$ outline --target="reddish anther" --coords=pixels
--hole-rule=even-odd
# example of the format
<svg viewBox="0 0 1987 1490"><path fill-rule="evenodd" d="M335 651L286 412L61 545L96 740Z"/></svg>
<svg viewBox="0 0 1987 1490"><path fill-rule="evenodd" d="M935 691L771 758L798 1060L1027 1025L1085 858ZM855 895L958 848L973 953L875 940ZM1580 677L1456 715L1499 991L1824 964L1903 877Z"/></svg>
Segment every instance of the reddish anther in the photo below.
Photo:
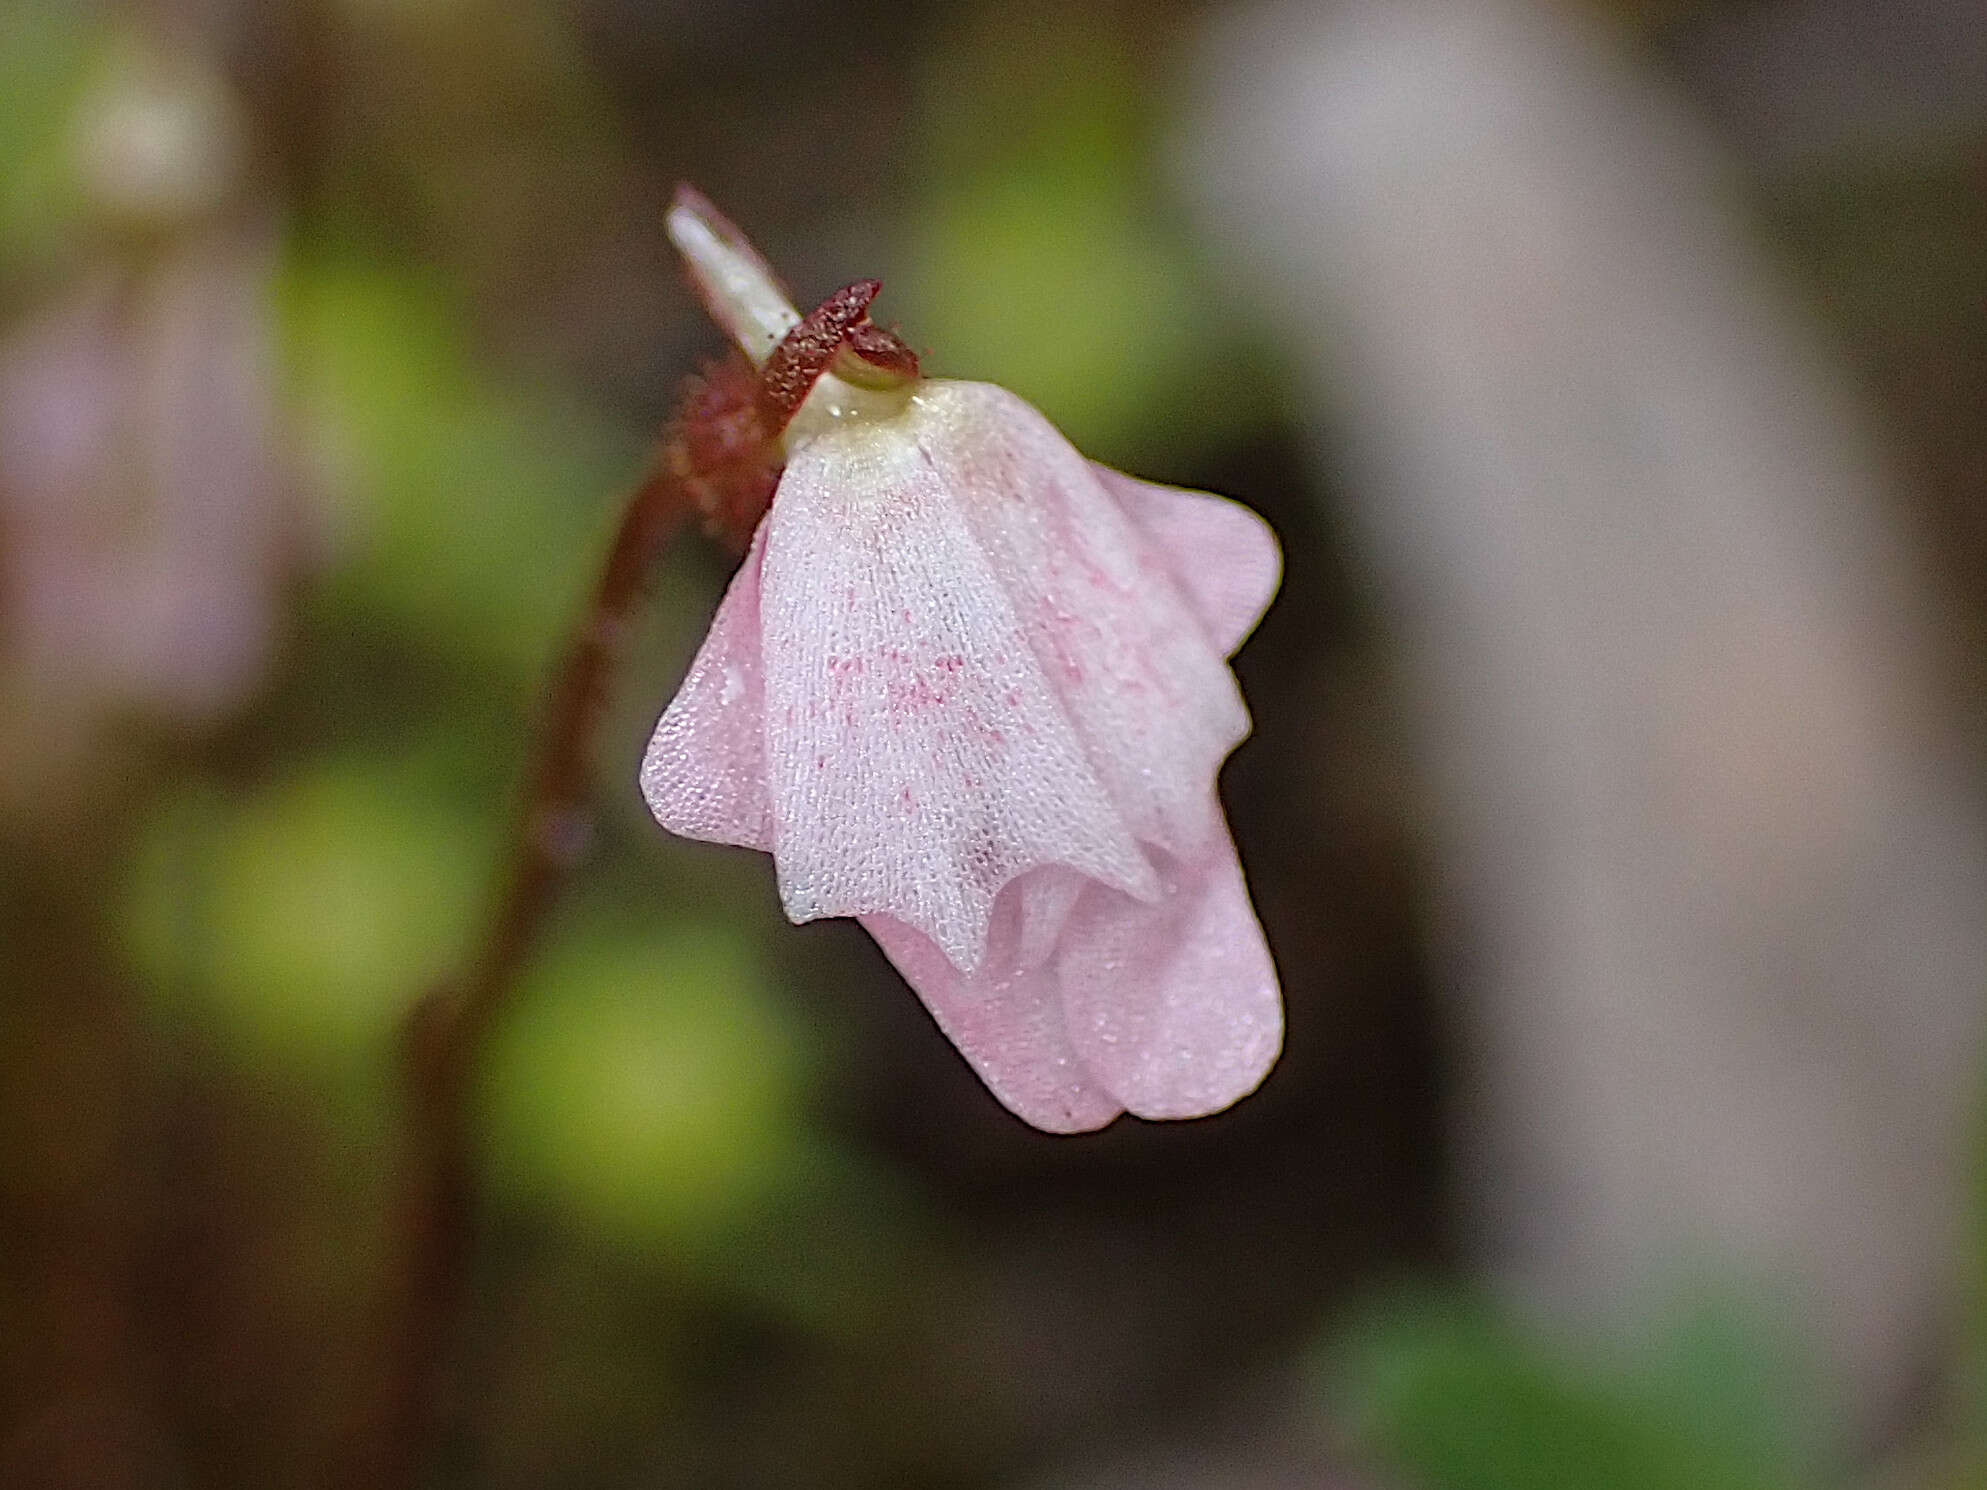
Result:
<svg viewBox="0 0 1987 1490"><path fill-rule="evenodd" d="M854 328L866 322L868 307L881 289L879 280L857 281L834 293L790 330L760 371L759 406L771 429L783 430L821 375L826 372Z"/></svg>
<svg viewBox="0 0 1987 1490"><path fill-rule="evenodd" d="M843 351L835 370L852 381L861 382L881 371L891 381L911 381L920 377L920 364L916 353L892 332L865 319L850 329ZM863 366L849 367L846 360L852 357Z"/></svg>
<svg viewBox="0 0 1987 1490"><path fill-rule="evenodd" d="M882 286L874 279L855 282L834 293L788 333L759 372L759 408L770 429L783 430L821 376L831 370L863 386L902 384L920 376L917 355L892 333L868 321L867 310Z"/></svg>

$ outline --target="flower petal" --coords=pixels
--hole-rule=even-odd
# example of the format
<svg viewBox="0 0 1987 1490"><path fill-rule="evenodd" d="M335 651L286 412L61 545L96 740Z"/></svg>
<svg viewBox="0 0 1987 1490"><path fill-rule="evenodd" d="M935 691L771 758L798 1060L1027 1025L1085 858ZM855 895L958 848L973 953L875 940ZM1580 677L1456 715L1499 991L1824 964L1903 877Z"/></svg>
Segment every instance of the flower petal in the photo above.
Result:
<svg viewBox="0 0 1987 1490"><path fill-rule="evenodd" d="M1093 463L1096 475L1137 526L1165 554L1173 578L1223 654L1231 657L1257 625L1279 587L1282 567L1279 545L1269 525L1248 506L1219 496L1150 483Z"/></svg>
<svg viewBox="0 0 1987 1490"><path fill-rule="evenodd" d="M1058 982L1053 968L1020 966L1024 888L1039 875L1056 875L1064 871L1038 870L1022 877L1002 895L994 913L987 961L1002 969L962 974L924 934L888 916L864 916L861 922L924 1003L940 1027L1002 1104L1034 1128L1071 1134L1100 1128L1120 1114L1124 1107L1091 1078L1066 1032Z"/></svg>
<svg viewBox="0 0 1987 1490"><path fill-rule="evenodd" d="M1025 1121L1051 1132L1077 1132L1099 1127L1123 1110L1151 1119L1192 1118L1223 1110L1259 1085L1281 1051L1282 1014L1276 974L1226 831L1213 834L1195 860L1163 862L1164 891L1158 903L1143 903L1055 867L1030 871L1003 890L993 914L986 957L978 971L962 973L921 932L885 916L863 917L863 924L997 1098ZM1045 963L1036 959L1045 925L1030 927L1030 917L1051 918L1064 913L1055 955ZM1073 907L1063 892L1080 888Z"/></svg>
<svg viewBox="0 0 1987 1490"><path fill-rule="evenodd" d="M764 686L762 674L761 577L766 532L763 522L716 612L711 628L680 688L660 719L643 758L639 782L654 816L663 827L683 837L770 851L774 848L773 818L766 780Z"/></svg>
<svg viewBox="0 0 1987 1490"><path fill-rule="evenodd" d="M1025 636L1119 812L1140 840L1182 855L1204 840L1218 819L1209 788L1220 763L1249 730L1249 716L1222 653L1174 580L1168 559L1105 488L1093 467L1033 408L1009 392L986 384L934 382L924 385L915 422L918 442L966 521L990 568L1011 599Z"/></svg>
<svg viewBox="0 0 1987 1490"><path fill-rule="evenodd" d="M995 898L1008 881L1038 865L1061 864L1134 896L1156 894L1158 883L1119 801L1108 791L1017 617L1007 574L997 571L966 519L966 499L925 456L914 413L901 418L833 427L794 451L769 515L761 581L767 764L776 830L775 854L786 912L795 921L838 915L889 915L924 932L956 967L970 971L981 961Z"/></svg>
<svg viewBox="0 0 1987 1490"><path fill-rule="evenodd" d="M1094 1080L1137 1116L1155 1119L1191 1118L1222 1110L1256 1088L1275 1062L1282 1044L1282 1010L1276 973L1226 828L1214 833L1193 861L1159 860L1164 891L1157 903L1140 902L1093 884L1070 913L1055 966L1070 1038Z"/></svg>

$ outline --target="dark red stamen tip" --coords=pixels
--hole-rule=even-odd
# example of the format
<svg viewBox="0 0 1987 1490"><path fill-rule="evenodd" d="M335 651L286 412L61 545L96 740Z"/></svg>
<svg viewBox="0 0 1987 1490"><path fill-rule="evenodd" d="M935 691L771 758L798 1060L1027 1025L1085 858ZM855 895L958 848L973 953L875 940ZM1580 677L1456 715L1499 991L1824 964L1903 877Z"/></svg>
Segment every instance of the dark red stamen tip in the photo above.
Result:
<svg viewBox="0 0 1987 1490"><path fill-rule="evenodd" d="M879 280L862 280L838 290L787 333L760 371L760 406L771 429L783 430L821 375L825 373L854 328L866 323L867 308L881 289Z"/></svg>
<svg viewBox="0 0 1987 1490"><path fill-rule="evenodd" d="M850 330L846 342L846 351L868 367L904 381L914 380L920 376L920 365L916 352L891 331L865 320Z"/></svg>

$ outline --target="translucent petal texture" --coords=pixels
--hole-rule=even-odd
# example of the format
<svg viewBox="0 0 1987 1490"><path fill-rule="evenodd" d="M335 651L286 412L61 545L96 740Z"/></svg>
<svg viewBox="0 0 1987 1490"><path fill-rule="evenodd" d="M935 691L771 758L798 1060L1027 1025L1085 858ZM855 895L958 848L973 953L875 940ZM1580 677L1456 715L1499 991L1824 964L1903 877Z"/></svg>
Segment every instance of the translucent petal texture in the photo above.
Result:
<svg viewBox="0 0 1987 1490"><path fill-rule="evenodd" d="M926 936L889 916L864 916L861 923L920 997L940 1027L1002 1104L1031 1125L1050 1132L1071 1133L1100 1128L1124 1111L1124 1104L1090 1074L1067 1031L1059 981L1049 961L1054 945L1032 948L1039 956L1023 958L1019 905L1025 887L1039 878L1064 878L1073 894L1080 894L1085 882L1066 871L1051 868L1032 871L1009 886L996 903L986 960L978 973L962 974Z"/></svg>
<svg viewBox="0 0 1987 1490"><path fill-rule="evenodd" d="M915 926L964 970L980 963L995 895L1010 879L1037 865L1061 864L1138 896L1157 894L1158 880L1137 843L1141 814L1111 789L1110 763L1090 751L1016 607L1010 585L967 521L969 501L929 458L915 409L898 419L838 428L810 442L790 460L768 517L761 606L767 715L766 752L782 898L792 920L880 912Z"/></svg>
<svg viewBox="0 0 1987 1490"><path fill-rule="evenodd" d="M1160 855L1163 894L1156 902L1139 904L1096 884L1087 886L1064 928L1055 963L1068 1035L1091 1076L1138 1116L1157 1119L1194 1117L1223 1109L1256 1088L1276 1059L1282 1044L1282 1009L1277 975L1226 828L1218 828L1194 856L1184 862Z"/></svg>
<svg viewBox="0 0 1987 1490"><path fill-rule="evenodd" d="M1025 1122L1052 1132L1078 1132L1102 1126L1123 1110L1151 1119L1188 1118L1222 1110L1255 1089L1275 1062L1282 1043L1282 1010L1276 973L1227 833L1217 830L1191 862L1163 860L1161 897L1147 903L1057 869L1036 870L1007 888L995 909L987 956L978 972L962 974L925 936L887 917L865 917L862 922L996 1097ZM1053 947L1030 946L1023 927L1021 903L1036 879L1061 878L1078 891Z"/></svg>
<svg viewBox="0 0 1987 1490"><path fill-rule="evenodd" d="M640 784L652 812L661 826L682 837L772 851L776 839L765 768L765 723L760 608L766 530L763 522L719 607L710 630L678 692L658 722L640 769Z"/></svg>
<svg viewBox="0 0 1987 1490"><path fill-rule="evenodd" d="M1277 544L1257 517L1222 499L1146 484L1088 464L1026 403L987 385L926 383L893 415L819 420L795 445L769 514L644 762L642 784L658 820L680 834L772 850L790 918L858 915L1002 1103L1035 1126L1068 1133L1101 1126L1124 1109L1149 1117L1190 1117L1223 1108L1258 1084L1281 1045L1276 977L1213 792L1216 771L1250 724L1225 658L1259 618L1279 579Z"/></svg>
<svg viewBox="0 0 1987 1490"><path fill-rule="evenodd" d="M1173 578L1171 566L1103 486L1092 468L1035 409L1007 391L985 384L934 382L918 403L916 437L920 449L949 489L991 566L1008 590L1029 642L1053 681L1065 711L1138 839L1183 854L1199 844L1218 817L1207 787L1222 760L1249 731L1249 719L1232 675Z"/></svg>
<svg viewBox="0 0 1987 1490"><path fill-rule="evenodd" d="M1268 524L1247 507L1221 497L1146 482L1094 463L1092 468L1101 483L1165 557L1176 583L1223 655L1232 655L1253 630L1272 600L1281 580L1280 546Z"/></svg>

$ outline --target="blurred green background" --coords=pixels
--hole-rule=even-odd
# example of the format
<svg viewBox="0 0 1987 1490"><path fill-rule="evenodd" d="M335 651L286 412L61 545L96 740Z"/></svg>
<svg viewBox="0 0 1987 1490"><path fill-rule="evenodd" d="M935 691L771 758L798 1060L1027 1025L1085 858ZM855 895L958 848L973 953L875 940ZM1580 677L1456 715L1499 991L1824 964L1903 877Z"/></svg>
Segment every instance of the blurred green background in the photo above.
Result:
<svg viewBox="0 0 1987 1490"><path fill-rule="evenodd" d="M1165 181L1181 52L1212 12L1203 4L873 4L866 0L307 0L96 6L0 0L0 416L38 436L0 454L6 569L0 679L0 1484L301 1486L328 1482L361 1426L397 1121L391 1062L397 1020L473 936L547 660L682 376L719 347L670 260L660 218L674 181L691 178L752 233L804 301L867 273L930 370L1010 385L1099 460L1249 500L1278 524L1289 558L1284 599L1237 663L1258 722L1223 783L1290 1001L1289 1051L1263 1092L1215 1120L1053 1140L1002 1113L854 927L785 925L764 860L666 839L641 807L634 762L725 581L724 556L688 542L668 556L600 752L598 840L479 1072L482 1234L441 1482L496 1486L976 1486L1073 1482L1125 1459L1154 1466L1110 1483L1406 1484L1437 1490L1739 1490L1987 1483L1979 1405L1941 1391L1864 1457L1834 1453L1805 1393L1801 1340L1742 1279L1710 1278L1631 1359L1595 1359L1503 1320L1459 1267L1442 1141L1450 1052L1424 977L1419 818L1364 584L1305 456L1274 356L1232 314ZM1925 478L1927 526L1986 573L1987 160L1979 132L1934 152L1822 155L1749 177L1751 199ZM1717 4L1595 8L1688 93ZM1279 1444L1283 1468L1189 1480L1168 1455L1238 1441Z"/></svg>

